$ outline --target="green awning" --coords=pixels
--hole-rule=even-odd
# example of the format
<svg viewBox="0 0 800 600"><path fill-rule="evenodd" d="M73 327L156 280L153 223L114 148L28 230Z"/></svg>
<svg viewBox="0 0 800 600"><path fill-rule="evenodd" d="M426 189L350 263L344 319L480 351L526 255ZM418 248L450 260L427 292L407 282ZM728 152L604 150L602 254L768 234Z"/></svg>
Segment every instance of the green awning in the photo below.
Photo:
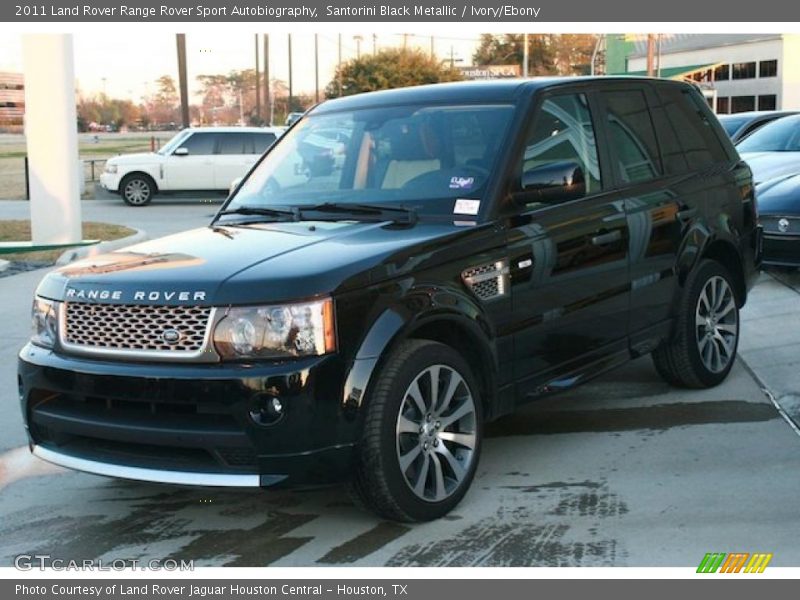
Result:
<svg viewBox="0 0 800 600"><path fill-rule="evenodd" d="M660 72L660 77L667 79L678 79L686 77L697 72L703 72L714 68L723 63L713 63L711 64L707 64L691 65L679 67L674 67L662 68ZM616 75L638 76L642 77L647 75L647 71L634 71L632 72L620 73Z"/></svg>

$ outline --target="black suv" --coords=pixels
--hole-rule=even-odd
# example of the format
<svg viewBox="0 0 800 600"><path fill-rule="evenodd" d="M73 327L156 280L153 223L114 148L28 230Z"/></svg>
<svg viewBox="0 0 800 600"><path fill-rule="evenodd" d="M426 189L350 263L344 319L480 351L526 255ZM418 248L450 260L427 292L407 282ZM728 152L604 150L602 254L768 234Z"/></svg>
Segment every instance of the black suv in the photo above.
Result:
<svg viewBox="0 0 800 600"><path fill-rule="evenodd" d="M648 79L574 78L446 84L373 93L324 102L304 116L256 165L208 226L83 261L48 274L38 288L33 309L34 335L19 356L19 393L33 453L48 461L92 473L159 482L213 486L267 486L280 483L349 480L358 498L385 518L412 521L441 517L465 495L478 464L484 423L510 413L525 402L573 386L637 356L652 352L658 372L673 385L700 388L720 384L733 365L740 330L738 314L757 272L759 240L751 175L697 90L685 84ZM306 139L335 131L328 170L309 169L301 149Z"/></svg>

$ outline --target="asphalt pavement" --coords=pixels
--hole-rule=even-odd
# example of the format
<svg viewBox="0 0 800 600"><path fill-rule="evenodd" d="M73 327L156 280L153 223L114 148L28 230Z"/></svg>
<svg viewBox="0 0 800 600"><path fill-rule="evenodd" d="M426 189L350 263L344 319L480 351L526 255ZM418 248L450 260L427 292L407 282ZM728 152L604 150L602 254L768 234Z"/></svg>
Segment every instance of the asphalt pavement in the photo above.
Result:
<svg viewBox="0 0 800 600"><path fill-rule="evenodd" d="M17 554L46 553L59 558L147 559L168 557L195 561L195 566L376 566L696 566L706 552L773 552L772 566L800 566L800 553L797 499L800 495L800 438L788 417L800 417L800 380L797 375L800 340L800 274L763 275L742 315L741 356L727 381L715 389L699 391L674 390L660 380L647 357L575 390L537 402L490 426L475 482L463 502L444 520L411 526L384 522L355 508L342 487L300 490L210 490L122 481L56 469L28 455L16 392L16 352L27 340L30 299L43 270L0 279L0 444L0 565L9 565ZM127 208L118 201L86 201L84 218L125 224L148 230L152 237L204 224L215 208L185 200L155 201L149 208ZM0 203L0 218L24 218L23 203Z"/></svg>

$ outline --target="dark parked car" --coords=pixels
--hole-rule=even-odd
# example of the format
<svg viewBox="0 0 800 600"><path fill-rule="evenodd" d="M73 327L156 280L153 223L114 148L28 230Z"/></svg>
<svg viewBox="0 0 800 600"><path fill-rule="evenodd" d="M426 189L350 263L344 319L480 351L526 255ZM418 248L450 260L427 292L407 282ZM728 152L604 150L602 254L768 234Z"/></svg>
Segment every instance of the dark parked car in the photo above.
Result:
<svg viewBox="0 0 800 600"><path fill-rule="evenodd" d="M33 310L34 334L19 356L19 393L33 453L47 461L92 473L158 482L215 486L268 486L279 483L349 480L358 499L386 518L410 521L440 518L460 502L476 473L485 422L511 413L520 405L583 382L633 358L651 353L659 373L673 385L702 389L723 382L734 362L739 338L739 311L757 274L759 240L751 175L696 88L678 82L621 78L558 78L436 85L365 94L328 101L314 108L262 158L207 227L91 258L49 273L37 289ZM341 130L345 157L335 176L310 178L297 171L300 141L313 131Z"/></svg>
<svg viewBox="0 0 800 600"><path fill-rule="evenodd" d="M750 111L733 114L719 115L718 117L724 129L734 143L737 143L761 127L782 117L797 114L797 111Z"/></svg>
<svg viewBox="0 0 800 600"><path fill-rule="evenodd" d="M780 177L800 173L800 115L795 115L782 118L760 128L737 145L737 149L753 171L754 180L758 184Z"/></svg>
<svg viewBox="0 0 800 600"><path fill-rule="evenodd" d="M765 265L789 267L800 267L800 174L768 181L757 188L757 202L760 221L763 227L763 261Z"/></svg>

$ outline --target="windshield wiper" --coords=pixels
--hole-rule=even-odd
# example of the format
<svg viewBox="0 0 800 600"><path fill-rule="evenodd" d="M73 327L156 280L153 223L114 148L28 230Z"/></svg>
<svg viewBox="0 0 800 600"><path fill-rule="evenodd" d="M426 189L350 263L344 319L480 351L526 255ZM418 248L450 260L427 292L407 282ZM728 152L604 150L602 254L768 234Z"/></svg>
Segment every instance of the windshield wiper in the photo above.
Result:
<svg viewBox="0 0 800 600"><path fill-rule="evenodd" d="M216 217L232 215L255 216L262 216L269 217L284 221L298 221L300 216L299 210L295 208L289 209L283 209L262 207L250 206L241 206L236 208L220 211Z"/></svg>
<svg viewBox="0 0 800 600"><path fill-rule="evenodd" d="M335 202L326 202L315 205L298 207L304 217L308 212L330 213L335 215L339 218L349 218L358 220L381 221L391 221L397 223L415 224L419 217L414 209L400 206L398 207L374 204Z"/></svg>

